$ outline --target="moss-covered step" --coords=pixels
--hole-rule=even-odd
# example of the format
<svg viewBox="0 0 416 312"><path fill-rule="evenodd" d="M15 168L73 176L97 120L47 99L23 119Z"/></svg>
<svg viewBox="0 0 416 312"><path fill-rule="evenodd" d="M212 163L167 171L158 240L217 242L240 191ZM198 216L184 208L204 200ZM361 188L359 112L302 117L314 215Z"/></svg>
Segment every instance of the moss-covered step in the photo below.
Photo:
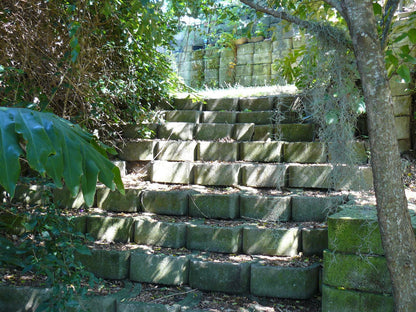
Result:
<svg viewBox="0 0 416 312"><path fill-rule="evenodd" d="M196 110L172 110L163 112L162 113L164 116L165 121L170 122L181 122L198 123L200 118L200 111Z"/></svg>
<svg viewBox="0 0 416 312"><path fill-rule="evenodd" d="M283 142L241 142L239 145L240 151L240 155L239 160L245 161L256 162L280 162L282 158L283 152Z"/></svg>
<svg viewBox="0 0 416 312"><path fill-rule="evenodd" d="M142 139L146 138L151 139L157 138L159 124L129 124L122 127L122 137L125 139Z"/></svg>
<svg viewBox="0 0 416 312"><path fill-rule="evenodd" d="M117 312L180 312L182 308L178 305L172 305L172 306L154 303L141 302L129 301L122 301L124 302L119 302L117 305Z"/></svg>
<svg viewBox="0 0 416 312"><path fill-rule="evenodd" d="M195 153L197 145L196 141L175 141L169 140L167 141L158 141L156 146L155 159L159 160L176 161L195 161Z"/></svg>
<svg viewBox="0 0 416 312"><path fill-rule="evenodd" d="M254 295L261 296L282 298L301 299L308 299L318 293L320 264L315 264L305 267L275 266L269 266L262 263L251 264L250 292Z"/></svg>
<svg viewBox="0 0 416 312"><path fill-rule="evenodd" d="M91 215L87 217L87 233L97 240L100 240L110 242L118 242L125 243L130 242L132 237L134 220L128 217L117 217L98 215Z"/></svg>
<svg viewBox="0 0 416 312"><path fill-rule="evenodd" d="M156 141L152 140L140 140L138 141L128 141L124 143L120 147L121 151L119 155L120 159L127 161L149 161L154 160L156 144Z"/></svg>
<svg viewBox="0 0 416 312"><path fill-rule="evenodd" d="M203 123L201 124L197 124L195 130L195 134L194 136L196 140L200 140L211 141L228 138L231 138L233 134L233 130L234 124L212 123Z"/></svg>
<svg viewBox="0 0 416 312"><path fill-rule="evenodd" d="M233 219L238 218L240 214L239 203L239 195L235 193L233 194L226 194L204 193L195 193L189 195L189 215L193 217L209 218L220 219Z"/></svg>
<svg viewBox="0 0 416 312"><path fill-rule="evenodd" d="M178 122L166 122L159 125L158 132L158 138L168 140L192 140L194 136L194 131L195 125L194 123Z"/></svg>
<svg viewBox="0 0 416 312"><path fill-rule="evenodd" d="M249 254L271 255L286 256L294 256L298 254L300 250L301 229L296 227L294 228L276 228L274 227L268 228L252 225L254 226L243 226L243 242L242 249L244 253Z"/></svg>
<svg viewBox="0 0 416 312"><path fill-rule="evenodd" d="M135 188L126 188L124 195L117 191L112 191L107 188L98 188L96 193L97 199L97 207L107 211L122 212L136 212L140 210L140 199L141 189Z"/></svg>
<svg viewBox="0 0 416 312"><path fill-rule="evenodd" d="M322 312L331 312L335 311L340 312L348 312L355 311L359 312L363 311L370 312L394 312L394 305L393 296L386 294L378 294L366 292L344 289L341 287L333 287L326 285L322 285ZM416 306L412 309L416 311Z"/></svg>
<svg viewBox="0 0 416 312"><path fill-rule="evenodd" d="M281 222L289 221L291 217L291 196L269 196L249 194L242 194L240 197L240 216L244 219L255 219L263 221L283 221Z"/></svg>
<svg viewBox="0 0 416 312"><path fill-rule="evenodd" d="M242 165L242 179L241 184L245 186L254 187L279 188L286 185L286 176L287 166L284 164L253 164L249 165Z"/></svg>
<svg viewBox="0 0 416 312"><path fill-rule="evenodd" d="M141 204L143 211L157 214L179 216L184 216L188 214L188 196L190 192L186 190L147 190L142 192Z"/></svg>
<svg viewBox="0 0 416 312"><path fill-rule="evenodd" d="M327 227L302 228L302 245L301 249L304 255L307 256L315 255L322 256L324 250L328 249L328 231Z"/></svg>
<svg viewBox="0 0 416 312"><path fill-rule="evenodd" d="M240 98L238 102L240 112L241 111L259 111L272 110L274 107L274 102L272 97L268 97L265 96L261 97L254 97Z"/></svg>
<svg viewBox="0 0 416 312"><path fill-rule="evenodd" d="M345 289L359 290L368 292L384 294L385 293L389 294L392 293L392 287L386 259L382 256L375 256L363 254L343 254L338 252L324 251L324 258L323 283L330 286L337 287L341 287Z"/></svg>
<svg viewBox="0 0 416 312"><path fill-rule="evenodd" d="M327 150L325 144L320 142L293 142L289 143L284 143L284 161L290 163L323 163L327 162Z"/></svg>
<svg viewBox="0 0 416 312"><path fill-rule="evenodd" d="M239 263L221 262L205 261L197 259L191 259L190 263L189 278L189 283L191 287L209 291L217 291L235 294L243 294L249 292L250 270L251 263Z"/></svg>
<svg viewBox="0 0 416 312"><path fill-rule="evenodd" d="M315 125L311 124L281 124L275 126L274 134L275 138L283 141L294 142L309 142L313 141L315 134Z"/></svg>
<svg viewBox="0 0 416 312"><path fill-rule="evenodd" d="M164 183L189 184L193 182L193 176L191 175L192 169L194 165L190 162L180 162L158 161L154 161L151 167L150 180L153 182Z"/></svg>
<svg viewBox="0 0 416 312"><path fill-rule="evenodd" d="M234 111L238 110L238 98L218 98L216 99L206 99L202 109L205 111Z"/></svg>
<svg viewBox="0 0 416 312"><path fill-rule="evenodd" d="M275 129L274 131L274 127L271 123L270 125L255 125L254 128L254 133L252 137L252 140L255 141L265 141L272 140L274 137Z"/></svg>
<svg viewBox="0 0 416 312"><path fill-rule="evenodd" d="M173 222L159 221L150 217L139 217L135 219L134 228L134 232L133 241L138 244L142 244L151 245L174 248L180 248L186 245L186 231L187 225L184 223L178 223L174 221Z"/></svg>
<svg viewBox="0 0 416 312"><path fill-rule="evenodd" d="M129 279L133 281L148 283L154 283L168 285L177 285L188 284L189 266L189 260L188 256L181 256L147 253L142 250L136 250L131 253L130 264L130 274Z"/></svg>
<svg viewBox="0 0 416 312"><path fill-rule="evenodd" d="M227 226L207 225L196 222L188 225L186 237L186 247L191 250L195 250L215 252L226 253L237 253L241 251L242 239L242 226Z"/></svg>
<svg viewBox="0 0 416 312"><path fill-rule="evenodd" d="M381 238L378 226L377 214L375 206L344 205L339 213L334 214L328 218L328 241L329 249L345 253L358 254L363 254L384 255L384 253L381 242ZM414 230L416 234L416 213L414 209L409 209Z"/></svg>
<svg viewBox="0 0 416 312"><path fill-rule="evenodd" d="M343 196L307 196L297 195L292 197L292 219L297 222L314 221L321 222L326 221L328 216L334 213L339 210L339 206L343 204L344 200Z"/></svg>
<svg viewBox="0 0 416 312"><path fill-rule="evenodd" d="M236 123L237 117L237 112L229 111L206 111L202 112L201 122L204 123L219 123L232 124Z"/></svg>
<svg viewBox="0 0 416 312"><path fill-rule="evenodd" d="M265 125L272 124L273 122L274 117L275 113L274 111L242 111L237 114L237 123L253 123L257 125Z"/></svg>
<svg viewBox="0 0 416 312"><path fill-rule="evenodd" d="M247 123L245 124L236 124L234 125L234 129L232 137L234 140L241 141L251 141L254 134L255 125L252 123Z"/></svg>
<svg viewBox="0 0 416 312"><path fill-rule="evenodd" d="M229 162L238 160L238 142L214 142L206 141L204 142L198 142L197 151L197 155L196 159L202 161L225 161Z"/></svg>
<svg viewBox="0 0 416 312"><path fill-rule="evenodd" d="M198 163L194 165L194 183L200 185L223 186L231 186L239 184L239 178L240 164L234 163Z"/></svg>

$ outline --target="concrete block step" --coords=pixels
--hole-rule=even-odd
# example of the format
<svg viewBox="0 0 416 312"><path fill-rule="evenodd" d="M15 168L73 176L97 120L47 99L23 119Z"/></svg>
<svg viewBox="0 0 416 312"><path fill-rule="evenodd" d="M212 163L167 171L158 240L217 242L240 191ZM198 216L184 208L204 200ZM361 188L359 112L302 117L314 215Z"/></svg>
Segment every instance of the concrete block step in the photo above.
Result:
<svg viewBox="0 0 416 312"><path fill-rule="evenodd" d="M227 162L240 161L272 163L282 162L289 163L328 163L332 156L328 154L328 149L326 143L316 142L303 142L261 141L243 142L187 141L165 140L167 141L155 140L140 140L136 141L127 142L121 147L120 158L126 161L148 161L155 160L178 161L225 161ZM357 163L364 164L368 161L367 151L364 142L351 142L356 146L355 150L355 154L350 156L357 160Z"/></svg>
<svg viewBox="0 0 416 312"><path fill-rule="evenodd" d="M235 254L282 256L295 256L302 252L308 255L321 253L327 246L327 235L326 229L321 223L313 223L313 227L310 223L293 223L257 222L244 220L218 221L185 217L166 217L144 214L130 217L109 215L92 215L87 217L87 233L97 240L116 243L127 243L131 242L135 244L157 246L169 248L186 248L190 250Z"/></svg>
<svg viewBox="0 0 416 312"><path fill-rule="evenodd" d="M80 259L87 269L93 272L99 277L108 276L104 267L113 267L112 270L127 272L126 278L133 282L157 284L168 286L188 285L193 288L205 291L212 291L232 294L261 296L279 298L302 299L308 299L315 295L319 292L319 284L320 266L316 258L271 257L227 255L203 252L194 252L184 249L155 248L142 246L132 246L101 249L93 245L91 249L91 255ZM112 261L116 254L127 261ZM98 270L95 262L103 262L103 267ZM123 248L127 250L119 250Z"/></svg>
<svg viewBox="0 0 416 312"><path fill-rule="evenodd" d="M144 212L172 216L183 216L229 220L237 219L256 220L267 222L287 222L291 221L298 222L325 222L328 216L338 211L338 207L345 202L346 196L339 194L324 194L304 192L300 193L279 192L275 194L263 193L248 190L215 189L197 187L196 189L191 187L185 188L176 187L172 189L126 188L126 199L120 200L122 196L117 192L112 192L105 188L97 189L97 198L98 208L110 212L118 212L133 213Z"/></svg>

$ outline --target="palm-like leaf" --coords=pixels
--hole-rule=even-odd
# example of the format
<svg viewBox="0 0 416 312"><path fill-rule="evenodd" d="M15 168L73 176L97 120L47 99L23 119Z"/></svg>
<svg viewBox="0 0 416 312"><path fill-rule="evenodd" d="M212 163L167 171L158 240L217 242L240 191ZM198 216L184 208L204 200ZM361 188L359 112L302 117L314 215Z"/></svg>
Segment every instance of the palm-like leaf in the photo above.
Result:
<svg viewBox="0 0 416 312"><path fill-rule="evenodd" d="M93 136L75 125L50 113L44 113L22 108L10 108L0 107L0 183L13 198L20 171L19 157L24 157L32 168L41 174L50 176L58 187L63 187L63 180L73 196L78 194L80 186L86 203L91 207L96 188L97 179L113 190L117 188L120 192L125 193L119 170L116 166L107 159L106 154L111 149L96 141Z"/></svg>

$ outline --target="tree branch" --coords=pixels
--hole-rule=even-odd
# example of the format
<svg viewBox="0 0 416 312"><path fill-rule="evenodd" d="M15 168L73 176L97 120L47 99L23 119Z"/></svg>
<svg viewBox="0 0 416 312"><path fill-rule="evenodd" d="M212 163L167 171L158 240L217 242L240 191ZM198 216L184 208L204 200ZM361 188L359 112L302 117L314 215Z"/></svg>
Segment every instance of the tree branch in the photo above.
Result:
<svg viewBox="0 0 416 312"><path fill-rule="evenodd" d="M346 17L345 13L339 1L339 0L322 0L337 10L345 20Z"/></svg>
<svg viewBox="0 0 416 312"><path fill-rule="evenodd" d="M385 46L386 45L389 31L392 21L394 15L399 5L400 0L388 0L385 5L384 7L383 18L382 23L383 21L383 31L381 39L381 46L383 50Z"/></svg>
<svg viewBox="0 0 416 312"><path fill-rule="evenodd" d="M315 21L309 21L301 19L283 10L277 10L267 7L258 4L253 1L249 0L239 0L243 3L257 11L267 14L280 19L285 20L324 38L331 38L337 42L345 45L350 46L350 41L346 33L340 29L333 27L326 23ZM341 8L337 0L327 0L328 4L333 4L337 6L336 8L338 11L337 7ZM340 13L343 14L341 9Z"/></svg>

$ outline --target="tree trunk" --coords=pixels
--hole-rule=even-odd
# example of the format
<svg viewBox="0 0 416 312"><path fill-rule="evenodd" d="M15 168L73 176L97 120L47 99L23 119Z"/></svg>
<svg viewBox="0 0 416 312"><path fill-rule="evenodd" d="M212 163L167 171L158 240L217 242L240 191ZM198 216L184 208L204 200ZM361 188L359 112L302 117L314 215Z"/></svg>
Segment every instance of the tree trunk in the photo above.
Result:
<svg viewBox="0 0 416 312"><path fill-rule="evenodd" d="M397 139L395 133L394 117L391 94L386 75L384 58L376 28L376 21L373 13L372 0L341 0L342 8L346 16L349 29L362 82L367 110L372 164L377 205L378 219L383 245L392 282L396 311L416 311L416 240L412 227L402 180L401 165Z"/></svg>

